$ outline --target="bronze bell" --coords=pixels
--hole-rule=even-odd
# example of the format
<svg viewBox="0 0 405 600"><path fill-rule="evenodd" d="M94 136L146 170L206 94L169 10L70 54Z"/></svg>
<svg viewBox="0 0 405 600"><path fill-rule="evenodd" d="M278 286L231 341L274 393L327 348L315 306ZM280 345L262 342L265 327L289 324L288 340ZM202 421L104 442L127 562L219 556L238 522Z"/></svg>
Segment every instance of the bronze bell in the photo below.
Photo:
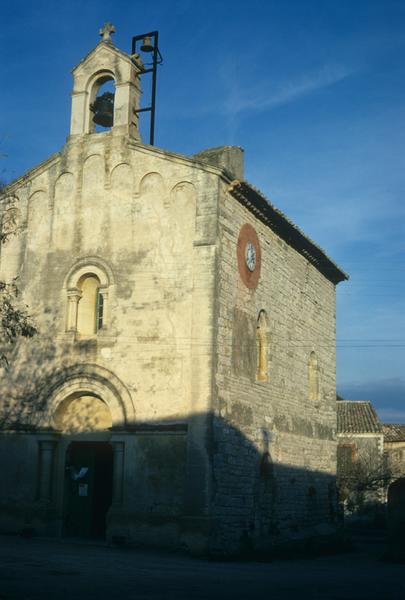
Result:
<svg viewBox="0 0 405 600"><path fill-rule="evenodd" d="M108 91L100 96L96 97L94 103L90 105L90 110L94 113L93 122L104 127L112 127L113 123L114 105L114 94Z"/></svg>
<svg viewBox="0 0 405 600"><path fill-rule="evenodd" d="M143 42L140 48L142 50L141 51L149 53L149 52L153 52L154 48L154 47L149 36L145 36L143 40Z"/></svg>

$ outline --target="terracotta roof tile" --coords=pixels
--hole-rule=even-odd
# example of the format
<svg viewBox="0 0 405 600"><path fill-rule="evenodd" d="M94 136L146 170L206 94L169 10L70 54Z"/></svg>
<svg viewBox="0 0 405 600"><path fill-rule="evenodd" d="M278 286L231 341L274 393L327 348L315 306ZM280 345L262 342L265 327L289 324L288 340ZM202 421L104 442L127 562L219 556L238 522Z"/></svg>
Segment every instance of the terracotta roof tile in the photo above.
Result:
<svg viewBox="0 0 405 600"><path fill-rule="evenodd" d="M383 428L384 438L387 442L405 441L405 424L383 424Z"/></svg>
<svg viewBox="0 0 405 600"><path fill-rule="evenodd" d="M337 433L382 433L382 425L370 401L356 401L345 400L341 401L337 401Z"/></svg>

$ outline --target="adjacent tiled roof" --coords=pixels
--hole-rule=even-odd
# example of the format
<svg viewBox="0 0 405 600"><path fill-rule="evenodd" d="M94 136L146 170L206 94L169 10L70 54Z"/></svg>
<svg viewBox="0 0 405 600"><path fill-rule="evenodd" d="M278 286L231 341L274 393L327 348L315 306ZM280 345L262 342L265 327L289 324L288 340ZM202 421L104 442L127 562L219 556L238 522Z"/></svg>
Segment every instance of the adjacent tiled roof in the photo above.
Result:
<svg viewBox="0 0 405 600"><path fill-rule="evenodd" d="M337 433L382 433L382 425L370 401L356 401L345 400L341 401L337 401Z"/></svg>
<svg viewBox="0 0 405 600"><path fill-rule="evenodd" d="M384 440L388 442L394 442L405 441L405 424L383 424Z"/></svg>
<svg viewBox="0 0 405 600"><path fill-rule="evenodd" d="M269 201L261 192L245 181L234 180L231 184L229 190L230 194L251 211L283 239L300 253L320 271L326 277L335 284L341 281L348 279L348 275L343 271L328 257L324 251L311 240L293 223L278 209L273 205Z"/></svg>

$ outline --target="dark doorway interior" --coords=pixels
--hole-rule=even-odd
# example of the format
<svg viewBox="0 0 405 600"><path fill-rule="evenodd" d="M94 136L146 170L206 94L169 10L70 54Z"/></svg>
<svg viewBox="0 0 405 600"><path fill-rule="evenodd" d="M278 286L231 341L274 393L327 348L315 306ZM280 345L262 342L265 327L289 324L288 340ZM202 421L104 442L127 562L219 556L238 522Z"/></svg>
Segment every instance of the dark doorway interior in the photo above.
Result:
<svg viewBox="0 0 405 600"><path fill-rule="evenodd" d="M106 524L106 514L111 504L112 498L112 481L113 461L112 446L105 442L73 442L68 447L66 457L64 507L64 535L77 537L98 538L105 538Z"/></svg>

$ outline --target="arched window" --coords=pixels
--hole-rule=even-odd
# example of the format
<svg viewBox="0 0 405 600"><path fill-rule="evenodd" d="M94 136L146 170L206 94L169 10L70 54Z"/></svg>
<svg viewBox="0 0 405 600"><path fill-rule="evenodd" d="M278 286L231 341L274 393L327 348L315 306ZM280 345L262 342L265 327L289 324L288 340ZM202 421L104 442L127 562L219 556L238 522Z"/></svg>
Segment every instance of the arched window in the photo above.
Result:
<svg viewBox="0 0 405 600"><path fill-rule="evenodd" d="M77 333L84 335L91 335L96 333L103 327L103 307L104 303L102 294L100 292L100 281L98 277L92 274L86 274L79 280L78 285L81 295L78 302L77 319Z"/></svg>
<svg viewBox="0 0 405 600"><path fill-rule="evenodd" d="M257 359L256 379L259 381L268 381L268 369L267 365L268 359L267 324L266 312L262 309L259 314L257 322L256 335Z"/></svg>
<svg viewBox="0 0 405 600"><path fill-rule="evenodd" d="M72 269L65 282L65 289L67 293L67 312L66 331L75 332L81 336L91 336L97 334L100 330L104 330L108 324L108 299L112 276L111 270L98 259L93 259L95 263L90 262L80 261L76 267ZM84 263L84 267L79 265Z"/></svg>
<svg viewBox="0 0 405 600"><path fill-rule="evenodd" d="M310 354L308 362L308 387L309 399L312 401L319 401L319 382L318 363L316 355L313 350Z"/></svg>

